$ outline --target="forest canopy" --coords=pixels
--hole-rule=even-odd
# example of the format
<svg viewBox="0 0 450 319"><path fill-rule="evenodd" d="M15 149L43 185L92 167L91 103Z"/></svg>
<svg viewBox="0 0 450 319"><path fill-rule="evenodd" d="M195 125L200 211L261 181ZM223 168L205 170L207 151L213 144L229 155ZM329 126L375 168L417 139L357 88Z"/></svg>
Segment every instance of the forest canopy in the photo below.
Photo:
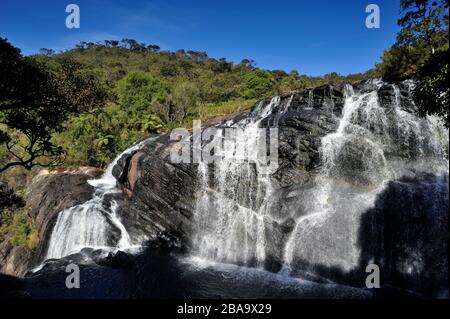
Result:
<svg viewBox="0 0 450 319"><path fill-rule="evenodd" d="M174 52L162 51L159 45L143 43L129 38L99 42L81 42L72 49L57 53L51 49L43 48L37 55L25 57L5 39L0 39L0 136L1 172L15 165L30 169L35 166L74 165L105 166L121 151L140 138L152 134L164 132L179 126L190 127L193 119L209 120L233 114L248 108L258 100L277 94L285 94L324 84L334 84L379 77L392 82L415 77L417 84L414 95L422 115L437 114L448 119L448 12L448 1L401 0L401 14L398 23L401 28L395 44L384 53L376 67L364 73L343 76L334 72L318 77L307 76L296 70L289 71L260 69L249 57L236 64L224 58L216 59L208 56L207 52L179 49Z"/></svg>

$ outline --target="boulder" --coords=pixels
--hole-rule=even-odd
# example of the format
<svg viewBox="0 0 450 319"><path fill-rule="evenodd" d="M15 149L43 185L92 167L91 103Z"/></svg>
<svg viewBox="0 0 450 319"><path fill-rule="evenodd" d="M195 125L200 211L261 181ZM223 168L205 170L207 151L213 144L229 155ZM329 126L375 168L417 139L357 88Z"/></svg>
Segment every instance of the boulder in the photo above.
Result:
<svg viewBox="0 0 450 319"><path fill-rule="evenodd" d="M110 252L107 257L97 262L99 265L113 267L111 268L131 269L134 265L134 263L133 256L125 252L121 251L118 251L115 253Z"/></svg>
<svg viewBox="0 0 450 319"><path fill-rule="evenodd" d="M27 190L26 201L26 205L30 207L30 216L34 222L34 226L38 229L40 241L38 247L34 252L25 247L16 247L12 246L8 237L3 240L0 244L0 271L4 273L22 276L36 264L41 261L41 255L45 254L46 246L58 213L65 209L84 202L92 197L93 187L87 183L87 180L99 177L102 173L101 169L89 167L82 167L78 168L60 168L53 170L43 169L34 177Z"/></svg>

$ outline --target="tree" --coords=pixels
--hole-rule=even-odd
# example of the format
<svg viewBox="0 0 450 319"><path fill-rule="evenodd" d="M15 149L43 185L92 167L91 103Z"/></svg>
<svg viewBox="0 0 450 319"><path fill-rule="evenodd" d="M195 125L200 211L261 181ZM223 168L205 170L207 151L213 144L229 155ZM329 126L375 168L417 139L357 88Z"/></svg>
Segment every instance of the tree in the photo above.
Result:
<svg viewBox="0 0 450 319"><path fill-rule="evenodd" d="M148 44L147 48L149 52L159 52L160 50L160 46L154 44L152 45L153 44L149 45Z"/></svg>
<svg viewBox="0 0 450 319"><path fill-rule="evenodd" d="M119 104L133 111L133 112L144 111L150 112L152 104L156 101L165 99L169 92L169 87L162 81L144 72L138 71L128 73L123 79L118 82L117 88L117 92L119 99Z"/></svg>
<svg viewBox="0 0 450 319"><path fill-rule="evenodd" d="M381 75L384 81L395 82L414 77L416 75L418 67L425 61L428 49L422 45L417 45L413 47L407 46L395 46L390 49L383 52L382 63L376 64L376 69Z"/></svg>
<svg viewBox="0 0 450 319"><path fill-rule="evenodd" d="M376 65L376 69L386 81L394 82L409 78L416 77L418 71L435 52L443 48L448 47L448 0L443 1L415 0L400 0L403 16L397 21L401 29L397 36L397 42L389 49L384 52L382 58L382 63Z"/></svg>
<svg viewBox="0 0 450 319"><path fill-rule="evenodd" d="M241 86L241 96L245 98L262 98L266 97L272 93L272 89L273 85L271 76L268 71L258 69L250 73L246 74L243 84Z"/></svg>
<svg viewBox="0 0 450 319"><path fill-rule="evenodd" d="M256 61L252 60L246 58L244 59L240 62L240 65L246 67L244 68L253 69L255 68L255 62Z"/></svg>
<svg viewBox="0 0 450 319"><path fill-rule="evenodd" d="M128 39L126 38L121 41L129 50L139 52L144 52L146 49L146 47L144 43L138 43L136 40L132 39Z"/></svg>
<svg viewBox="0 0 450 319"><path fill-rule="evenodd" d="M40 54L50 57L54 55L55 53L56 52L52 49L45 48L41 48L40 50Z"/></svg>
<svg viewBox="0 0 450 319"><path fill-rule="evenodd" d="M178 49L175 53L176 56L179 57L187 57L186 51L183 49Z"/></svg>
<svg viewBox="0 0 450 319"><path fill-rule="evenodd" d="M91 77L86 77L79 71L80 65L69 59L61 59L52 65L39 63L34 59L21 56L20 51L12 46L4 39L0 39L0 69L2 70L0 80L0 122L3 126L0 135L0 143L4 145L11 159L2 159L0 170L2 172L13 166L21 166L28 170L37 165L44 166L52 166L60 163L64 152L61 146L56 145L52 140L52 135L62 130L64 122L70 114L104 102L105 95L103 91Z"/></svg>
<svg viewBox="0 0 450 319"><path fill-rule="evenodd" d="M332 73L325 74L324 76L325 82L331 84L335 84L341 81L343 77L336 72L330 72Z"/></svg>
<svg viewBox="0 0 450 319"><path fill-rule="evenodd" d="M199 100L199 95L200 93L198 88L195 84L188 82L183 82L175 86L171 95L171 101L175 107L173 111L173 118L181 124L186 118L188 114L189 108L195 107Z"/></svg>
<svg viewBox="0 0 450 319"><path fill-rule="evenodd" d="M448 83L450 83L449 70L449 49L437 52L419 69L418 74L419 81L413 93L417 105L422 116L433 114L435 114L443 118L447 127L449 127L449 95L450 95Z"/></svg>
<svg viewBox="0 0 450 319"><path fill-rule="evenodd" d="M447 126L449 125L448 112L449 108L448 67L448 33L449 19L448 12L449 0L432 1L426 0L400 0L403 15L398 21L399 26L402 27L397 37L397 43L392 49L384 54L381 69L384 78L392 81L411 77L417 79L417 85L412 93L421 115L435 114L443 118Z"/></svg>
<svg viewBox="0 0 450 319"><path fill-rule="evenodd" d="M445 37L448 43L448 31L446 32L445 28L448 27L448 0L401 0L400 2L403 15L398 21L398 25L402 28L397 37L397 41L398 45L412 45L417 41L424 41L430 49L432 54L434 54L436 50L442 43L442 37L445 31Z"/></svg>
<svg viewBox="0 0 450 319"><path fill-rule="evenodd" d="M271 72L273 77L275 81L279 81L286 77L287 76L289 75L283 70L274 70L272 71Z"/></svg>
<svg viewBox="0 0 450 319"><path fill-rule="evenodd" d="M109 48L113 48L118 46L119 45L119 41L115 40L105 40L104 42L106 47Z"/></svg>
<svg viewBox="0 0 450 319"><path fill-rule="evenodd" d="M42 90L41 83L45 83L47 79L46 75L37 64L33 63L30 59L23 58L20 53L20 50L10 45L6 39L0 38L0 111L28 105L32 105L36 98Z"/></svg>

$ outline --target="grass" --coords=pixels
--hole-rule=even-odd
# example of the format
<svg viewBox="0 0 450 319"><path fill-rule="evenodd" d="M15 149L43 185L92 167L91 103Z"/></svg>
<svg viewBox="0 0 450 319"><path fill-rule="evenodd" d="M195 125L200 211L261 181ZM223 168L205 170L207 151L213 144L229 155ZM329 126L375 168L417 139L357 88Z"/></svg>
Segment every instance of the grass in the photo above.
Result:
<svg viewBox="0 0 450 319"><path fill-rule="evenodd" d="M202 126L206 125L209 123L236 115L240 112L250 109L257 101L256 99L239 99L230 101L193 107L184 121L180 124L174 123L170 123L166 130L169 131L177 127L182 127L187 129L191 129L193 125L194 120L202 120Z"/></svg>

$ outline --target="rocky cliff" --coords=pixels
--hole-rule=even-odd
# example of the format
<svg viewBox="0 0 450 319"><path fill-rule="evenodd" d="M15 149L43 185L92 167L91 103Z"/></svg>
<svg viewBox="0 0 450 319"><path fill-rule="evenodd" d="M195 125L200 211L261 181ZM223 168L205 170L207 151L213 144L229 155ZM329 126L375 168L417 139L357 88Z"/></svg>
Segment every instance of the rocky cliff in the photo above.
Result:
<svg viewBox="0 0 450 319"><path fill-rule="evenodd" d="M278 127L278 168L263 184L255 166L245 169L228 166L219 168L210 165L206 170L207 182L202 182L198 164L173 164L169 156L175 142L166 135L159 136L136 151L122 157L113 171L126 196L121 212L126 226L136 236L156 237L161 231L173 234L191 250L205 258L250 266L261 266L272 271L287 271L294 276L307 272L330 279L360 286L364 284L366 266L373 262L380 266L386 284L433 294L446 289L448 258L448 232L445 227L448 221L448 132L434 119L419 119L411 95L411 81L394 85L375 81L363 81L351 86L324 86L258 103L252 110L214 126L220 128L244 126L251 120L261 128Z"/></svg>
<svg viewBox="0 0 450 319"><path fill-rule="evenodd" d="M81 167L80 168L60 169L50 171L43 169L33 178L32 182L28 187L26 198L26 204L30 209L30 217L33 219L35 227L39 230L39 245L35 251L31 251L26 247L14 247L7 236L0 244L0 272L13 275L22 276L34 266L40 262L45 252L52 229L57 217L58 213L65 209L84 202L92 197L93 187L87 183L87 180L97 177L103 172L99 168Z"/></svg>
<svg viewBox="0 0 450 319"><path fill-rule="evenodd" d="M419 118L411 96L412 82L393 84L370 80L348 85L324 86L261 101L249 111L202 128L202 134L209 129L239 128L249 144L254 145L262 138L269 138L273 128L277 129L277 167L268 174L263 173L261 163L250 160L235 162L226 157L217 164L174 163L169 156L179 143L167 134L140 141L111 164L111 171L100 179L96 202L64 213L88 212L92 207L100 209L100 215L91 221L106 224L90 228L86 238L98 229L102 230L102 237L92 242L105 243L113 246L140 245L148 240L164 238L184 250L187 254L214 261L261 268L293 277L310 278L319 283L333 281L364 288L367 265L374 263L380 267L383 286L412 290L428 296L440 296L448 290L448 133L437 118ZM85 169L73 171L41 174L33 180L27 200L40 231L41 243L35 254L22 254L3 248L2 270L20 275L36 260L43 261L58 212L89 200L94 190L86 181L101 174L97 170ZM77 226L69 216L65 216L71 223L61 225L72 233ZM122 191L118 193L110 180L114 176ZM186 139L194 144L195 134L190 131ZM202 140L202 148L210 144L211 140ZM117 223L117 215L124 227Z"/></svg>

